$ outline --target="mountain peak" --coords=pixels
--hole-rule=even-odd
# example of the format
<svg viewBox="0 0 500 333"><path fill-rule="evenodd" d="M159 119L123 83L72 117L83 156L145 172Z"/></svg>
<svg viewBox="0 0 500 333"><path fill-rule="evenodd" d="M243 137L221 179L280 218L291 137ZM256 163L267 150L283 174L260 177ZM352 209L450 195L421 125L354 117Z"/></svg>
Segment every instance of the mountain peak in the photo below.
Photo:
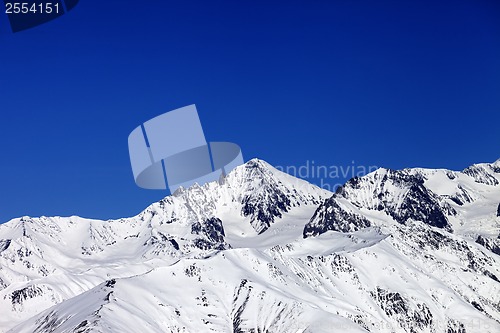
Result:
<svg viewBox="0 0 500 333"><path fill-rule="evenodd" d="M219 181L207 183L202 186L196 184L186 189L179 189L172 195L151 206L145 211L146 215L157 215L156 219L170 221L174 215L188 216L190 220L203 221L214 217L219 213L232 209L239 212L242 219L249 219L244 223L250 223L253 229L259 234L264 232L277 220L294 208L300 206L317 205L333 193L322 189L305 181L281 172L265 161L255 158L242 165L238 166L225 176L221 177Z"/></svg>
<svg viewBox="0 0 500 333"><path fill-rule="evenodd" d="M254 158L243 164L249 167L254 167L269 168L273 168L270 164L263 160L258 158Z"/></svg>

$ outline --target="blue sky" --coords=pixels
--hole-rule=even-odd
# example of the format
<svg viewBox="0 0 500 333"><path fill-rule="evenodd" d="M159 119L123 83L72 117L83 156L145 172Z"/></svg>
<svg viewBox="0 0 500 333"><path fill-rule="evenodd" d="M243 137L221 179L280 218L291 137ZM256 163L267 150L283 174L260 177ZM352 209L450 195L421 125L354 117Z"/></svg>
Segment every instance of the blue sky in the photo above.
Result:
<svg viewBox="0 0 500 333"><path fill-rule="evenodd" d="M258 157L279 166L302 166L308 161L327 166L382 166L390 168L420 167L462 169L473 163L494 161L500 157L500 3L496 1L305 1L145 1L139 2L82 0L73 10L52 22L15 34L10 32L6 16L0 13L0 112L2 128L0 132L0 222L24 215L71 215L107 219L134 215L168 193L140 189L134 184L127 149L127 136L136 126L161 113L190 104L197 105L207 140L236 142L241 146L245 160ZM324 182L337 183L340 179L328 179Z"/></svg>

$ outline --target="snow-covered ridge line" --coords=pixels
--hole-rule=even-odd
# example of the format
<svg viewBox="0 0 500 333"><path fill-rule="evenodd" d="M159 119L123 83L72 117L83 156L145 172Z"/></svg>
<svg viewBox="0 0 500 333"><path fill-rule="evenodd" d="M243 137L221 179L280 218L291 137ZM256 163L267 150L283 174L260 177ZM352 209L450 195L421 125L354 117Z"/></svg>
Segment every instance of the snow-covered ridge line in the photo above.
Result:
<svg viewBox="0 0 500 333"><path fill-rule="evenodd" d="M449 231L470 229L469 214L470 208L487 201L489 207L482 207L489 219L494 222L495 210L500 200L500 162L491 163L476 164L459 172L442 169L405 169L400 171L381 168L365 176L350 179L347 183L337 189L336 193L319 207L315 214L304 230L304 237L320 234L328 230L345 231L351 231L371 225L370 221L364 215L381 215L384 225L388 221L404 224L410 221L420 221L432 226L445 229ZM490 223L488 227L470 236L478 236L483 233L489 233L495 229L495 223Z"/></svg>

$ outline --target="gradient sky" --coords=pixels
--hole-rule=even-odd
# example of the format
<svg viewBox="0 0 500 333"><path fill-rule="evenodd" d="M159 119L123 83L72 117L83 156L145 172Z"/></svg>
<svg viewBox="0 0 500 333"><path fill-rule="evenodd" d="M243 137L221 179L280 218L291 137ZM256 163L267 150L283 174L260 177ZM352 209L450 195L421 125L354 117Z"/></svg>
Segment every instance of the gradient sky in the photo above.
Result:
<svg viewBox="0 0 500 333"><path fill-rule="evenodd" d="M244 1L110 1L82 0L72 11L49 23L15 34L10 31L6 15L0 13L0 178L0 222L24 215L73 215L106 219L135 215L149 204L164 197L168 192L142 190L134 184L128 155L127 137L136 126L157 115L185 105L197 104L207 141L233 141L241 146L245 160L258 156L274 165L302 166L308 161L327 166L380 166L397 169L408 167L446 168L460 170L476 162L492 162L500 157L500 1L464 1ZM326 179L331 184L344 180Z"/></svg>

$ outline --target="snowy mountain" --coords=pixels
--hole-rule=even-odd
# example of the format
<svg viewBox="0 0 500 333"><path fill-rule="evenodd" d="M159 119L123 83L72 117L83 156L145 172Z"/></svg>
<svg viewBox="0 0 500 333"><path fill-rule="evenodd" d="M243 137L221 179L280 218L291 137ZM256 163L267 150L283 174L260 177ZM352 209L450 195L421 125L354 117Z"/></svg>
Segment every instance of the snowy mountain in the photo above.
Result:
<svg viewBox="0 0 500 333"><path fill-rule="evenodd" d="M0 225L0 332L344 332L500 332L500 160L490 164L476 164L460 172L446 170L408 169L399 171L380 169L363 177L352 179L332 193L278 171L262 160L251 160L216 182L180 190L147 208L135 217L104 221L84 219L77 217L23 217Z"/></svg>

